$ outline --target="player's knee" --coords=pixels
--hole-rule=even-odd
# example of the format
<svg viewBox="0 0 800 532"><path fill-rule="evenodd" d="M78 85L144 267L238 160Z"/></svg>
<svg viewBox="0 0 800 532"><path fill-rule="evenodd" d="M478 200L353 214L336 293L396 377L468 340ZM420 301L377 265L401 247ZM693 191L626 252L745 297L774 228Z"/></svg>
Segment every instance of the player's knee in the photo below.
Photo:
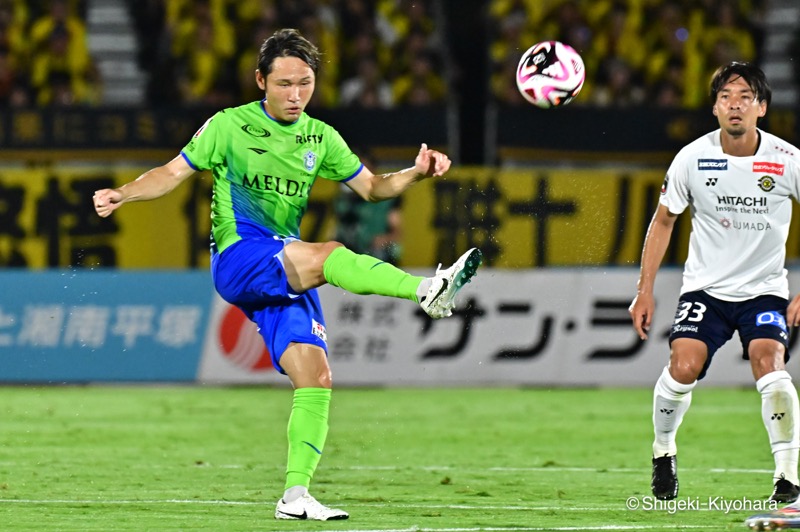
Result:
<svg viewBox="0 0 800 532"><path fill-rule="evenodd" d="M340 247L345 247L342 243L335 241L329 241L321 244L321 254L323 258L323 261L336 249Z"/></svg>
<svg viewBox="0 0 800 532"><path fill-rule="evenodd" d="M757 379L772 372L784 370L785 366L783 360L783 356L782 354L778 356L764 356L753 359L751 356L751 364L753 372Z"/></svg>
<svg viewBox="0 0 800 532"><path fill-rule="evenodd" d="M780 371L785 368L784 357L784 347L777 342L766 340L753 340L748 347L748 355L750 359L753 372L757 379L763 376L776 371Z"/></svg>
<svg viewBox="0 0 800 532"><path fill-rule="evenodd" d="M704 361L700 361L693 359L673 358L670 363L669 371L672 378L676 381L683 384L690 384L696 381L703 369Z"/></svg>
<svg viewBox="0 0 800 532"><path fill-rule="evenodd" d="M318 387L323 388L332 389L332 374L329 368L328 370L320 371L317 376L318 380Z"/></svg>

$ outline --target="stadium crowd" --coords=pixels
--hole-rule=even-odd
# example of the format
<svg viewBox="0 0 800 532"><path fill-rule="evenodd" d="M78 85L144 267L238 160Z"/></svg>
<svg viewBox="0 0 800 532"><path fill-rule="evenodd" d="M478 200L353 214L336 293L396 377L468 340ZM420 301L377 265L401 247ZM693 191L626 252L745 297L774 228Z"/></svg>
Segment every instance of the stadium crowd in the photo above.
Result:
<svg viewBox="0 0 800 532"><path fill-rule="evenodd" d="M313 105L323 107L355 106L381 108L444 102L453 74L448 67L448 43L441 24L436 24L436 0L126 0L138 41L138 63L147 79L146 103L196 105L223 107L262 97L252 78L258 46L279 27L297 27L325 52ZM523 102L514 85L514 73L521 53L531 44L544 40L561 40L576 49L586 62L587 80L576 105L651 105L695 108L705 103L705 84L716 66L734 59L758 62L763 39L764 0L599 0L591 2L572 0L492 0L486 5L491 95L498 101L514 104ZM102 79L89 52L86 19L87 0L0 0L0 101L7 106L89 104L102 104Z"/></svg>
<svg viewBox="0 0 800 532"><path fill-rule="evenodd" d="M626 106L651 104L659 106L695 108L707 103L707 83L716 68L733 60L758 62L763 40L764 0L597 0L589 3L572 0L493 0L490 10L491 30L491 90L496 100L514 104L523 102L515 87L515 72L521 53L534 43L546 40L559 40L575 48L584 59L587 76L581 97L575 100L575 105Z"/></svg>
<svg viewBox="0 0 800 532"><path fill-rule="evenodd" d="M252 79L261 42L281 27L296 27L323 51L323 64L318 77L314 105L325 107L350 106L386 108L406 104L428 104L442 101L446 91L442 41L431 11L432 2L413 0L293 0L129 0L141 46L140 65L151 79L147 92L149 101L224 106L263 97ZM164 83L175 78L176 84Z"/></svg>
<svg viewBox="0 0 800 532"><path fill-rule="evenodd" d="M88 41L85 20L85 0L0 0L0 102L6 106L37 106L99 103L101 81L88 50Z"/></svg>

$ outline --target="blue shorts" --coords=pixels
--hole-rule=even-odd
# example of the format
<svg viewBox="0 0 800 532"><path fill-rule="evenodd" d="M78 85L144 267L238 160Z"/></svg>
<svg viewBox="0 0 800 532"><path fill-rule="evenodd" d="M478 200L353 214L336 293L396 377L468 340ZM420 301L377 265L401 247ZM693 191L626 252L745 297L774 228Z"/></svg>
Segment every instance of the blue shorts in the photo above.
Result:
<svg viewBox="0 0 800 532"><path fill-rule="evenodd" d="M713 297L703 291L683 293L680 298L669 338L670 345L675 338L693 338L702 341L707 345L708 353L707 359L698 379L702 379L706 374L715 352L733 336L734 331L738 331L742 345L744 359L749 359L748 349L750 341L762 338L773 339L784 345L784 360L788 362L789 356L788 352L789 334L786 323L787 299L772 295L765 295L738 302L724 301Z"/></svg>
<svg viewBox="0 0 800 532"><path fill-rule="evenodd" d="M216 290L225 301L238 307L257 325L272 359L273 366L280 372L286 374L279 364L280 358L291 342L311 344L321 347L327 354L326 331L322 309L316 289L312 289L300 294L294 293L288 283L283 264L284 245L296 239L285 239L260 237L243 239L233 244L220 253L213 252L211 259L212 277Z"/></svg>

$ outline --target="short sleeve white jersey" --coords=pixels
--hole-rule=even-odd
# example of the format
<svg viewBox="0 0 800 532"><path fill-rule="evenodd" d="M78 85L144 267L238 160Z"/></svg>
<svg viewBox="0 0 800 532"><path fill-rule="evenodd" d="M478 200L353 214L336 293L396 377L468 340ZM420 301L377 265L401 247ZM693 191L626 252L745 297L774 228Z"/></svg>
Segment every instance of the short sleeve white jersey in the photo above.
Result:
<svg viewBox="0 0 800 532"><path fill-rule="evenodd" d="M737 157L723 154L719 129L691 142L678 153L669 168L662 188L660 202L676 215L690 207L692 223L688 256L684 269L681 293L702 290L717 298L728 301L741 301L768 294L788 298L789 294L785 257L793 200L800 198L800 154L796 147L773 135L760 130L760 143L755 156Z"/></svg>

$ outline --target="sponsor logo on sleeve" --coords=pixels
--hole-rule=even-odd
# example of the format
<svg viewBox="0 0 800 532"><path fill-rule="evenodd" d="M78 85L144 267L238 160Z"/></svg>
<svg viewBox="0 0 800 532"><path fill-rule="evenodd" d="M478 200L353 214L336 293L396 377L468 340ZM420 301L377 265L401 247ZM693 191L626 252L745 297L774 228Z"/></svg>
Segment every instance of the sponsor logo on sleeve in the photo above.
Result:
<svg viewBox="0 0 800 532"><path fill-rule="evenodd" d="M784 174L784 164L775 163L771 162L754 162L752 171L758 173L768 173L781 176Z"/></svg>
<svg viewBox="0 0 800 532"><path fill-rule="evenodd" d="M667 192L669 181L669 177L667 174L664 179L661 189L661 195L665 195Z"/></svg>
<svg viewBox="0 0 800 532"><path fill-rule="evenodd" d="M698 159L698 170L728 170L728 159Z"/></svg>

